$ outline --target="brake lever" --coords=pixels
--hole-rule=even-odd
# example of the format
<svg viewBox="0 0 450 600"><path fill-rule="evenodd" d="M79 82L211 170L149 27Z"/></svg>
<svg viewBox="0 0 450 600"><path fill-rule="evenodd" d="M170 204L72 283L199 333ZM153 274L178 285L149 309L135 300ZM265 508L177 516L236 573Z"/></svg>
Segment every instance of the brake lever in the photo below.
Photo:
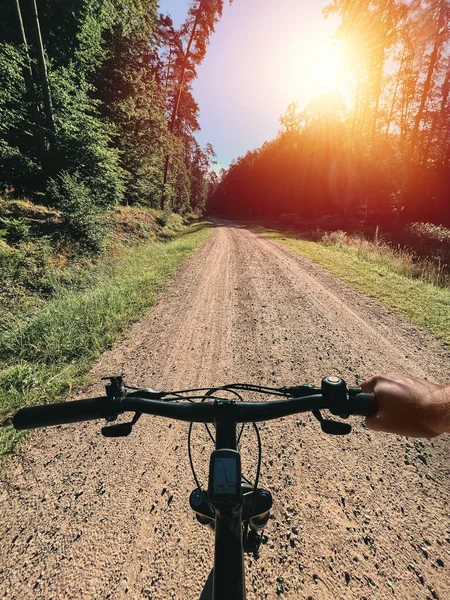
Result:
<svg viewBox="0 0 450 600"><path fill-rule="evenodd" d="M340 422L329 419L324 419L321 423L321 430L325 433L331 435L348 435L351 431L351 425L347 423Z"/></svg>
<svg viewBox="0 0 450 600"><path fill-rule="evenodd" d="M319 422L321 427L322 432L331 435L348 435L351 431L351 425L330 419L324 419L319 409L311 411ZM320 393L323 391L323 387L318 387L311 384L306 384L299 386L295 386L282 388L282 391L287 395L294 397L301 397L309 395L313 393ZM355 388L353 393L357 393Z"/></svg>
<svg viewBox="0 0 450 600"><path fill-rule="evenodd" d="M115 425L102 427L101 432L104 437L125 437L129 435L132 431L132 427L131 423L124 423L122 424L117 424Z"/></svg>
<svg viewBox="0 0 450 600"><path fill-rule="evenodd" d="M127 393L124 381L124 374L117 376L110 376L104 377L101 379L111 382L105 386L106 394L112 405L119 403L126 397ZM140 417L142 413L136 412L131 422L116 424L102 427L101 432L104 437L126 437L131 433L134 425ZM117 415L114 416L107 419L108 422L116 419Z"/></svg>
<svg viewBox="0 0 450 600"><path fill-rule="evenodd" d="M322 432L331 435L346 435L350 433L352 428L350 424L332 420L333 419L324 419L320 411L321 410L313 410L312 412L320 424Z"/></svg>
<svg viewBox="0 0 450 600"><path fill-rule="evenodd" d="M321 392L321 388L311 384L305 384L300 386L284 387L280 390L287 395L297 398L307 396L312 394Z"/></svg>
<svg viewBox="0 0 450 600"><path fill-rule="evenodd" d="M123 423L102 427L101 432L104 437L125 437L129 435L132 431L133 427L143 413L137 412L134 416L131 422Z"/></svg>

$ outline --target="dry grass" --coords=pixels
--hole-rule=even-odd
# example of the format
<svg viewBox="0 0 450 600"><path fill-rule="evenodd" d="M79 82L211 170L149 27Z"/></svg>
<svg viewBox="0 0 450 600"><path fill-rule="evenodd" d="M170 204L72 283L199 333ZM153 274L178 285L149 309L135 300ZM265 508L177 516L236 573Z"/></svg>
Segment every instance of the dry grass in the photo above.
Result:
<svg viewBox="0 0 450 600"><path fill-rule="evenodd" d="M427 263L415 263L408 252L393 248L379 239L371 242L366 239L339 231L321 235L318 241L313 241L297 234L282 233L275 231L268 231L266 235L322 266L363 293L381 302L397 312L402 314L443 340L446 344L450 344L450 286L444 285L445 276L434 272L433 266ZM433 278L440 281L438 286L428 280Z"/></svg>
<svg viewBox="0 0 450 600"><path fill-rule="evenodd" d="M450 277L447 264L443 262L439 256L419 257L417 253L399 245L395 246L385 241L377 228L373 240L369 240L361 235L348 233L340 230L323 234L320 240L325 246L335 246L343 249L350 248L357 253L358 257L368 261L390 267L390 269L400 274L425 281L441 287L448 287L450 283ZM423 238L431 238L431 236L440 236L438 241L450 239L450 230L443 227L429 224L415 223L411 227L415 226L414 235L419 235Z"/></svg>
<svg viewBox="0 0 450 600"><path fill-rule="evenodd" d="M414 235L418 237L433 240L450 244L450 229L445 228L441 225L437 225L430 223L421 223L411 223L408 227L409 231Z"/></svg>
<svg viewBox="0 0 450 600"><path fill-rule="evenodd" d="M417 222L402 226L387 225L383 227L368 225L360 220L334 217L311 221L303 220L292 226L284 227L278 222L272 225L277 231L284 231L287 235L324 244L329 247L334 246L354 252L360 257L372 262L389 266L398 273L443 287L450 286L450 229L443 226L430 223Z"/></svg>

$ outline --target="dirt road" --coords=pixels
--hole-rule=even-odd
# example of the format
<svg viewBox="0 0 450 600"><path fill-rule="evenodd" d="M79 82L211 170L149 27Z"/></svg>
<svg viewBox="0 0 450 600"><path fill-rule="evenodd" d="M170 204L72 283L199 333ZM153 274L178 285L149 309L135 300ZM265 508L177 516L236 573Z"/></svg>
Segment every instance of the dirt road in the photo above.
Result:
<svg viewBox="0 0 450 600"><path fill-rule="evenodd" d="M143 416L128 439L102 439L98 422L38 431L29 436L18 455L7 462L0 489L0 599L54 599L199 599L212 565L213 536L197 524L188 506L188 495L193 486L186 451L187 425ZM93 378L125 372L128 383L166 389L238 381L280 385L319 381L323 375L338 374L353 383L379 370L399 370L444 381L448 377L449 353L438 343L301 258L241 227L219 225L203 247L183 268L144 319L130 330L128 338L104 354L94 370ZM262 485L270 489L274 497L273 517L266 530L269 539L257 561L246 559L248 599L408 599L450 599L450 482L449 437L423 443L367 431L356 418L352 435L338 439L323 434L310 416L275 421L262 427L263 453ZM199 433L195 456L210 454L204 435ZM103 390L97 385L81 393L94 394Z"/></svg>

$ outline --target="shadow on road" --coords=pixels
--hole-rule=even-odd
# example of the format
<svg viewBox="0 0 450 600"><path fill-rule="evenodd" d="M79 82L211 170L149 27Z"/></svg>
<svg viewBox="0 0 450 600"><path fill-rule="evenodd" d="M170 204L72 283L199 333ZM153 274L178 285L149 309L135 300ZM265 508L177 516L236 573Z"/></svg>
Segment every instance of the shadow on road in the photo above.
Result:
<svg viewBox="0 0 450 600"><path fill-rule="evenodd" d="M213 569L211 569L210 573L206 581L202 592L199 598L199 600L212 600L213 584Z"/></svg>

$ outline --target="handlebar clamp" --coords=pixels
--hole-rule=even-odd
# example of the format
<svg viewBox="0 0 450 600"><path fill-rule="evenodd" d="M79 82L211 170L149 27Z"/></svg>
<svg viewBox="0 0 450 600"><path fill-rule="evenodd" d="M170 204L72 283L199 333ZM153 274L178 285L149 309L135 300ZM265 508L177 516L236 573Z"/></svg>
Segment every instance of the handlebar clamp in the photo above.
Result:
<svg viewBox="0 0 450 600"><path fill-rule="evenodd" d="M120 404L127 394L124 382L124 375L114 376L103 377L102 380L110 381L105 386L106 395L113 409L111 416L105 419L110 422L113 421L117 418L117 414L121 412L120 408Z"/></svg>

